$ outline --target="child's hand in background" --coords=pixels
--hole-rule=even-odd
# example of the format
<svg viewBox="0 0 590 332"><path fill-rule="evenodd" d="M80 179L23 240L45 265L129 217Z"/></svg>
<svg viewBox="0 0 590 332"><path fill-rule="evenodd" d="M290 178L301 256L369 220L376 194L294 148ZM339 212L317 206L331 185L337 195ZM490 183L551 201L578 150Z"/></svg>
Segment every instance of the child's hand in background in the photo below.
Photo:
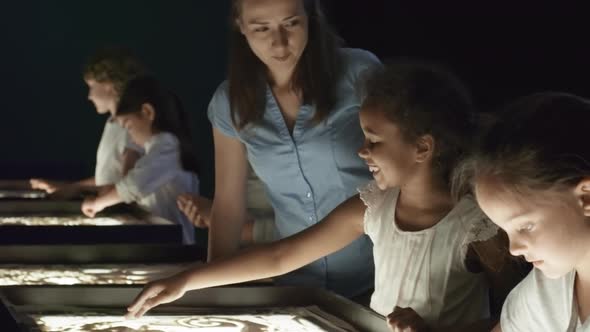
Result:
<svg viewBox="0 0 590 332"><path fill-rule="evenodd" d="M195 196L188 194L183 194L178 196L177 201L178 207L183 213L193 224L195 226L199 228L208 228L210 224L210 216L212 201L204 197L200 196Z"/></svg>

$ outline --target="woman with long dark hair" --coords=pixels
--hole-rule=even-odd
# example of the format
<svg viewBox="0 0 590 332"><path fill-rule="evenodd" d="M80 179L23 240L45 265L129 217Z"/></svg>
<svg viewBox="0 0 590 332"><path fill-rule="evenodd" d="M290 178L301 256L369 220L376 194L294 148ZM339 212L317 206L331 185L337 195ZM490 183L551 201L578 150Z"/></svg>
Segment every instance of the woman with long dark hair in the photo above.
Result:
<svg viewBox="0 0 590 332"><path fill-rule="evenodd" d="M360 103L359 80L365 70L381 63L374 55L364 50L341 48L339 39L327 24L318 0L234 0L232 4L230 53L228 80L219 86L210 103L208 113L214 129L216 182L209 237L209 259L216 259L233 253L239 248L241 228L247 219L246 204L246 182L249 162L263 183L275 212L277 239L291 236L317 223L341 203L357 193L357 188L370 180L369 169L356 153L363 141L358 115ZM370 240L364 236L343 249L278 279L279 284L302 285L326 288L349 297L366 294L372 289L374 271Z"/></svg>

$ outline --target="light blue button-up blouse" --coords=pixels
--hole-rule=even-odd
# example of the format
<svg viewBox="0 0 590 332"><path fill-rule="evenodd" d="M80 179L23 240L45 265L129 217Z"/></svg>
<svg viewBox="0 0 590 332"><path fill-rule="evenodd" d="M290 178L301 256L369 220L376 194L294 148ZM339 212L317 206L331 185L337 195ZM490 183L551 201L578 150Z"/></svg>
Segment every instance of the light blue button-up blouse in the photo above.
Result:
<svg viewBox="0 0 590 332"><path fill-rule="evenodd" d="M368 182L371 177L366 164L356 155L364 140L359 121L360 95L359 78L366 69L381 64L372 53L357 49L341 49L340 54L343 58L343 72L337 85L336 104L327 119L319 123L312 122L315 110L312 105L302 105L296 118L292 136L289 132L280 109L270 89L266 92L266 109L262 120L241 130L237 130L231 119L227 82L221 83L209 104L208 115L212 125L226 135L240 140L246 146L248 158L254 170L264 184L275 212L278 237L284 238L299 232L317 223L341 203L357 193L357 188ZM350 297L361 294L373 287L374 269L371 241L365 235L343 249L278 279L279 284L302 285L325 288Z"/></svg>

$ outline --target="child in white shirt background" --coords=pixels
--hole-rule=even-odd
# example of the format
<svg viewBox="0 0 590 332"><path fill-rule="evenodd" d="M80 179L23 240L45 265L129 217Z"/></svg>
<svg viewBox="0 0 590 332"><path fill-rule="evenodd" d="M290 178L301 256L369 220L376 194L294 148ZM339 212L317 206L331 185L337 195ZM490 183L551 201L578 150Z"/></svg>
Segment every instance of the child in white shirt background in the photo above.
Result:
<svg viewBox="0 0 590 332"><path fill-rule="evenodd" d="M134 202L152 213L181 225L183 230L183 244L191 244L195 242L194 227L176 206L176 198L182 193L190 193L195 195L199 194L198 166L191 143L187 117L177 96L165 88L154 78L150 76L136 77L128 83L117 106L116 118L129 133L134 142L144 148L145 153L121 180L103 189L97 197L86 198L82 206L82 211L88 216L92 217L106 207L123 202L129 203Z"/></svg>
<svg viewBox="0 0 590 332"><path fill-rule="evenodd" d="M95 107L97 113L108 115L97 151L95 173L93 177L74 182L55 181L43 179L31 179L30 182L33 189L41 189L60 197L68 198L76 195L82 190L112 184L118 181L128 172L143 153L143 148L133 142L126 131L115 119L116 106L123 90L128 81L137 76L145 73L145 68L138 60L125 50L119 49L106 49L98 52L89 59L83 71L83 77L88 89L88 98Z"/></svg>

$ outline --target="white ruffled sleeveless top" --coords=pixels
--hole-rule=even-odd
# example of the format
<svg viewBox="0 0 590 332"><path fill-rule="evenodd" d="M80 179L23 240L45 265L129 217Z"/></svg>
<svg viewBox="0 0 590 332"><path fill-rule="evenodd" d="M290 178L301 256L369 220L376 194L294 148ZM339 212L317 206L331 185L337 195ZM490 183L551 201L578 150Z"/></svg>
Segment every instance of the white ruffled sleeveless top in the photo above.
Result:
<svg viewBox="0 0 590 332"><path fill-rule="evenodd" d="M436 225L428 229L412 232L403 231L397 227L395 220L396 205L399 194L399 187L383 191L378 188L375 182L371 181L367 186L359 190L361 198L367 207L364 218L365 233L370 237L374 244L373 250L375 265L375 290L371 300L371 309L385 316L392 312L395 306L411 307L428 323L434 326L441 326L468 323L489 317L489 288L484 275L470 272L464 264L469 243L489 239L497 233L497 228L481 211L472 197L465 197Z"/></svg>

